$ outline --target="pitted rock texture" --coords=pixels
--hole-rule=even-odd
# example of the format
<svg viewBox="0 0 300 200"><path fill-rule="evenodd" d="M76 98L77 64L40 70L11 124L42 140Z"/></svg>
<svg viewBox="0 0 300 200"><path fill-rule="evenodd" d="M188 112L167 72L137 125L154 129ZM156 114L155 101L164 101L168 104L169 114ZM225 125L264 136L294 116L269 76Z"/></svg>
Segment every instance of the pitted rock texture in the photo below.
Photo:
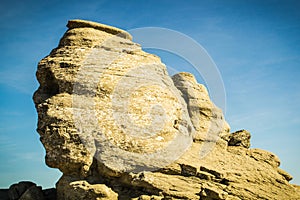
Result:
<svg viewBox="0 0 300 200"><path fill-rule="evenodd" d="M241 146L247 148L251 147L250 146L250 140L251 136L249 132L245 130L239 130L241 131L237 131L231 134L228 139L229 139L228 144L230 146Z"/></svg>
<svg viewBox="0 0 300 200"><path fill-rule="evenodd" d="M197 82L192 74L182 73L169 77L165 66L157 56L144 52L139 45L133 42L129 33L113 27L83 20L71 20L68 24L68 29L60 41L59 45L46 57L39 62L37 76L40 86L33 96L38 114L38 132L46 151L46 164L51 167L60 169L64 174L56 185L58 199L260 199L295 199L300 198L299 188L290 184L291 175L279 168L280 162L277 156L269 152L257 149L250 149L250 132L240 131L230 134L230 128L224 118L222 111L213 104L205 87Z"/></svg>
<svg viewBox="0 0 300 200"><path fill-rule="evenodd" d="M73 175L88 176L95 156L97 158L99 170L114 171L110 175L125 171L137 171L141 168L157 168L169 160L173 161L173 157L178 158L189 146L192 141L193 126L190 120L184 99L174 85L172 80L167 74L166 68L158 57L142 51L140 46L123 37L130 38L129 34L113 28L113 27L81 21L70 21L68 25L69 29L61 40L58 48L54 49L50 54L39 63L37 74L40 85L34 96L35 101L39 115L38 131L41 136L41 140L46 149L46 163L52 167L59 168L64 174ZM170 155L156 150L169 148ZM181 147L175 143L187 143ZM142 153L152 154L146 157ZM117 33L116 36L110 33Z"/></svg>

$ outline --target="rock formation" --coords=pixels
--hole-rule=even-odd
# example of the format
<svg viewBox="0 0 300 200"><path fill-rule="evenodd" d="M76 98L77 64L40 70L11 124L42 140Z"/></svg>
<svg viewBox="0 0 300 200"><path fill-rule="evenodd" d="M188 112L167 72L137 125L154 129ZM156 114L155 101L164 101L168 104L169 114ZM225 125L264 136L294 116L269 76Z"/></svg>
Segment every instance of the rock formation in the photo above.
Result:
<svg viewBox="0 0 300 200"><path fill-rule="evenodd" d="M40 139L46 150L46 164L63 172L62 176L56 185L58 199L166 199L300 199L300 189L288 183L292 178L288 173L279 168L280 161L273 153L258 149L250 149L250 133L244 130L230 134L230 129L220 109L213 104L205 87L197 82L192 74L182 73L169 77L165 66L157 56L144 52L139 45L133 42L130 34L122 30L101 24L80 20L72 20L67 24L68 29L55 49L38 64L37 76L40 86L33 96L38 114L38 131Z"/></svg>
<svg viewBox="0 0 300 200"><path fill-rule="evenodd" d="M3 200L53 200L57 199L56 195L56 191L54 188L50 189L44 189L43 191L41 186L38 186L34 183L27 181L21 181L21 182L11 185L9 189L0 189L0 199Z"/></svg>

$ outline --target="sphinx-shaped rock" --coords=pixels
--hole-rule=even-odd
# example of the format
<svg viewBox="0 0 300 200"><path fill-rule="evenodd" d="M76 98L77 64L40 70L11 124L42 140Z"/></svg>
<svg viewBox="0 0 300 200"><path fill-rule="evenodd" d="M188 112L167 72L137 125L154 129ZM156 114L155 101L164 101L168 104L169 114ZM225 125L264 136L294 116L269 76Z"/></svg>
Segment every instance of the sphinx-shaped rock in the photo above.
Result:
<svg viewBox="0 0 300 200"><path fill-rule="evenodd" d="M49 166L58 168L65 174L88 176L93 161L98 162L99 171L117 175L124 171L137 171L148 168L156 168L176 159L188 148L192 141L193 126L188 115L186 104L167 73L165 66L158 57L144 52L138 44L132 42L128 33L112 27L79 20L68 22L69 29L61 40L58 48L54 49L51 54L39 62L37 74L40 85L34 96L40 118L37 131L41 134L41 140L46 149L46 162ZM179 141L183 146L177 145Z"/></svg>
<svg viewBox="0 0 300 200"><path fill-rule="evenodd" d="M51 167L60 169L64 174L56 185L58 199L260 199L297 199L300 195L299 189L288 182L292 177L286 172L278 168L280 163L278 158L272 153L257 149L248 149L250 145L250 134L244 131L230 134L228 125L224 118L222 111L213 104L205 87L197 82L193 75L186 73L179 73L170 78L165 66L157 56L144 52L139 45L131 41L130 34L122 30L102 24L80 20L71 20L68 24L68 29L60 41L59 45L46 57L39 62L37 76L40 86L33 96L38 114L38 132L46 151L46 164Z"/></svg>

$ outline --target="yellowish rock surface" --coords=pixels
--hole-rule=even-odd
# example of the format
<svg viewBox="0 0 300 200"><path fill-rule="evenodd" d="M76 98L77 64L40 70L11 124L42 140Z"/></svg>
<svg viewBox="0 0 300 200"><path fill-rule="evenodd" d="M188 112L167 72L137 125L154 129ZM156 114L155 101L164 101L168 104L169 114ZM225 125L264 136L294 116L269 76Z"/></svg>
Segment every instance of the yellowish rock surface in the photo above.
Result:
<svg viewBox="0 0 300 200"><path fill-rule="evenodd" d="M230 128L224 118L222 111L213 104L205 87L197 83L193 75L186 73L179 73L170 78L165 66L157 56L144 52L139 45L131 41L130 34L120 29L97 23L81 20L71 20L68 24L68 29L60 41L59 45L46 57L39 62L37 76L40 86L33 96L38 114L38 131L42 143L46 150L46 162L48 166L61 170L63 175L57 184L58 199L212 199L300 199L300 188L289 183L292 178L288 173L279 168L280 162L276 155L263 150L250 148L250 133L244 130L230 134Z"/></svg>

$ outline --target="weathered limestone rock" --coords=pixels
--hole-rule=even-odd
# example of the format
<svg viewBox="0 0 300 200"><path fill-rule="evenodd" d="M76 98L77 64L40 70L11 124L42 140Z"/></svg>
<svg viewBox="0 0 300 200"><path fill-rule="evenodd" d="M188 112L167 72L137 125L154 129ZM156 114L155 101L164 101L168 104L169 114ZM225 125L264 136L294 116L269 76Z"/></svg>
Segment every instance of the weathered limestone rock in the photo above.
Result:
<svg viewBox="0 0 300 200"><path fill-rule="evenodd" d="M259 161L267 163L276 168L280 166L280 161L278 157L274 154L270 152L264 150L258 149L250 149L247 153L249 156L257 161Z"/></svg>
<svg viewBox="0 0 300 200"><path fill-rule="evenodd" d="M250 132L240 131L230 134L230 128L224 118L222 111L213 104L205 87L197 82L191 73L179 73L170 78L164 65L157 56L144 52L139 45L131 41L130 34L122 30L102 24L80 20L71 20L68 24L68 29L57 47L48 56L41 60L38 66L37 76L40 86L33 96L39 118L37 131L46 150L46 162L48 166L60 169L64 174L56 185L58 199L209 199L300 199L300 191L298 187L287 182L293 178L286 172L279 168L280 162L276 155L263 150L250 149Z"/></svg>
<svg viewBox="0 0 300 200"><path fill-rule="evenodd" d="M71 200L77 199L102 200L116 200L118 199L118 195L108 187L104 184L91 184L86 181L82 180L75 180L71 177L63 176L59 181L57 184L58 192L58 199L62 199Z"/></svg>
<svg viewBox="0 0 300 200"><path fill-rule="evenodd" d="M172 78L176 87L182 92L182 95L186 102L188 107L188 110L191 120L196 131L194 137L194 141L201 141L218 140L220 135L228 134L230 130L229 124L225 120L222 111L214 105L214 104L210 99L208 92L204 85L198 84L194 76L189 73L183 72L173 76Z"/></svg>
<svg viewBox="0 0 300 200"><path fill-rule="evenodd" d="M25 194L26 190L33 186L36 186L36 184L28 181L21 181L21 182L11 185L8 192L9 199L14 200L16 200L20 198L23 194L24 192Z"/></svg>
<svg viewBox="0 0 300 200"><path fill-rule="evenodd" d="M43 192L41 187L33 186L32 186L26 190L19 199L20 200L45 200Z"/></svg>
<svg viewBox="0 0 300 200"><path fill-rule="evenodd" d="M228 124L225 120L222 111L217 107L214 104L210 99L208 92L204 85L198 84L194 76L189 73L184 72L174 75L172 78L175 85L181 92L183 97L187 104L189 115L193 124L195 131L193 137L194 142L199 142L203 145L200 152L200 157L203 157L207 155L218 141L221 142L220 138L223 138L229 135L230 128Z"/></svg>
<svg viewBox="0 0 300 200"><path fill-rule="evenodd" d="M79 19L75 20L70 20L67 25L67 26L69 29L80 28L91 28L109 33L113 35L117 35L126 39L132 40L132 36L128 33L125 31L121 29L115 28L117 27L112 27L107 25L101 24L94 22L84 20L80 20Z"/></svg>
<svg viewBox="0 0 300 200"><path fill-rule="evenodd" d="M12 184L8 190L0 190L0 199L7 200L55 200L57 199L56 194L56 189L54 188L42 190L42 186L38 186L34 183L29 181L21 181L21 182L14 184Z"/></svg>
<svg viewBox="0 0 300 200"><path fill-rule="evenodd" d="M231 146L241 146L247 148L251 147L250 146L250 140L251 136L249 132L245 130L239 130L241 131L237 131L229 135L229 140L228 145Z"/></svg>
<svg viewBox="0 0 300 200"><path fill-rule="evenodd" d="M167 74L165 66L158 57L147 53L141 50L140 46L125 38L130 38L129 34L112 27L88 22L75 20L68 23L69 29L61 40L58 48L53 50L50 55L42 60L39 64L37 75L40 85L34 96L34 100L40 117L38 128L42 142L46 149L46 163L51 167L59 168L64 174L81 176L85 177L89 175L90 168L96 156L100 172L107 172L109 176L125 171L139 171L139 168L158 168L166 162L173 161L173 157L177 158L191 145L193 127L190 121L185 101L181 97L172 80ZM168 148L162 152L157 150ZM116 34L123 33L115 36L110 33Z"/></svg>

